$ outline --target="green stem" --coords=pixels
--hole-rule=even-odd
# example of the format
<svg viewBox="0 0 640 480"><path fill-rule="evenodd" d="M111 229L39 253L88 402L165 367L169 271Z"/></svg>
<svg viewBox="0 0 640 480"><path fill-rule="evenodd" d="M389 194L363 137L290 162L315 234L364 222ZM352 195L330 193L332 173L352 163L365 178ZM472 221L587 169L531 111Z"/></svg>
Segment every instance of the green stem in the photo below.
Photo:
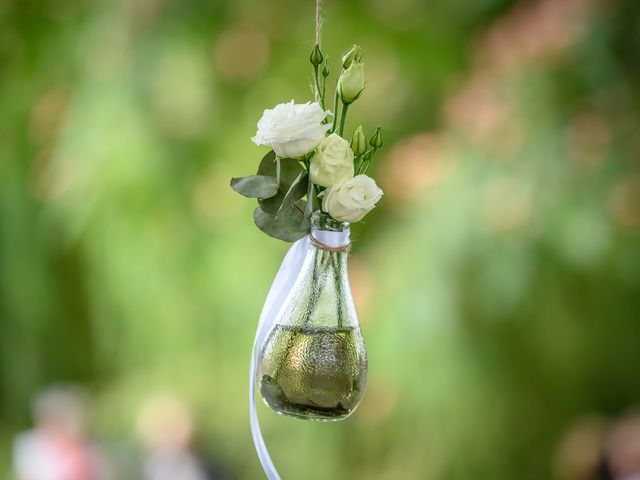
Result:
<svg viewBox="0 0 640 480"><path fill-rule="evenodd" d="M324 95L321 94L320 84L319 77L319 69L317 65L314 65L314 69L315 87L316 91L315 93L316 101L320 101L323 111L325 108L325 104Z"/></svg>
<svg viewBox="0 0 640 480"><path fill-rule="evenodd" d="M273 379L277 381L282 370L288 362L289 355L295 343L296 338L299 332L293 331L290 337L287 342L285 349L285 354L281 361L277 365L274 371L273 375Z"/></svg>
<svg viewBox="0 0 640 480"><path fill-rule="evenodd" d="M362 156L356 156L354 159L354 174L357 175L360 173L360 169L364 160L364 157Z"/></svg>
<svg viewBox="0 0 640 480"><path fill-rule="evenodd" d="M334 270L334 281L336 281L336 292L338 296L337 307L337 324L338 328L343 327L344 320L343 319L343 309L341 308L343 304L342 300L343 292L342 277L341 279L342 256L347 254L345 253L340 253L336 252L334 253L329 253L332 257Z"/></svg>
<svg viewBox="0 0 640 480"><path fill-rule="evenodd" d="M343 107L340 122L339 135L342 136L343 134L347 113L349 106L349 104L343 103Z"/></svg>
<svg viewBox="0 0 640 480"><path fill-rule="evenodd" d="M306 220L310 222L310 219L313 213L318 207L318 203L317 192L314 184L308 178L307 195L307 203L305 209L304 215Z"/></svg>
<svg viewBox="0 0 640 480"><path fill-rule="evenodd" d="M371 163L373 157L377 150L375 147L371 147L371 148L367 150L365 154L361 158L361 160L356 170L356 174L365 174L368 169Z"/></svg>
<svg viewBox="0 0 640 480"><path fill-rule="evenodd" d="M337 122L339 115L339 102L338 104L339 96L337 87L336 85L336 89L334 101L334 114L333 123L332 127L330 131L331 133L335 132L337 126Z"/></svg>
<svg viewBox="0 0 640 480"><path fill-rule="evenodd" d="M309 313L303 321L302 323L302 327L307 327L311 321L311 313L315 310L317 303L319 299L317 295L315 295L317 288L318 281L319 271L324 260L324 254L328 252L316 248L314 254L312 269L311 288L310 288L312 296L309 300L309 307L308 311Z"/></svg>

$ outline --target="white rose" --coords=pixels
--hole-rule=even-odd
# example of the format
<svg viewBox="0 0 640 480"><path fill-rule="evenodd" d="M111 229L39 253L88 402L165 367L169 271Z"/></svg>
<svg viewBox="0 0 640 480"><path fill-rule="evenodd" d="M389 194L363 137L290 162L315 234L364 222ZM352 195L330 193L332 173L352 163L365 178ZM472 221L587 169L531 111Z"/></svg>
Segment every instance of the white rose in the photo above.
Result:
<svg viewBox="0 0 640 480"><path fill-rule="evenodd" d="M280 158L298 158L313 150L332 126L321 122L332 112L323 110L317 102L301 104L295 104L292 99L291 102L279 104L272 109L265 110L257 125L257 133L251 140L258 145L266 145L271 147Z"/></svg>
<svg viewBox="0 0 640 480"><path fill-rule="evenodd" d="M349 222L355 222L361 220L368 212L372 210L383 195L382 190L376 185L375 181L366 175L360 174L341 184L334 186L322 193L322 208L337 220Z"/></svg>
<svg viewBox="0 0 640 480"><path fill-rule="evenodd" d="M322 139L317 148L316 152L311 161L309 171L310 178L313 183L320 186L329 187L343 182L353 177L354 173L354 155L349 143L337 134L333 133L327 137Z"/></svg>

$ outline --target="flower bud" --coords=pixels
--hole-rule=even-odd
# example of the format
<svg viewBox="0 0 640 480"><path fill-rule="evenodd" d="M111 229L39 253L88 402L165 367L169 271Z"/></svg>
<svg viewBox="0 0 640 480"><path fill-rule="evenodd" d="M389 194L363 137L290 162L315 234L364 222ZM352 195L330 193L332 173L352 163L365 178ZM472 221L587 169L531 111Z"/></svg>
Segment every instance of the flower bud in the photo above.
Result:
<svg viewBox="0 0 640 480"><path fill-rule="evenodd" d="M349 51L344 54L342 58L343 68L348 70L353 61L360 61L362 57L362 49L358 45L354 45Z"/></svg>
<svg viewBox="0 0 640 480"><path fill-rule="evenodd" d="M310 56L310 63L316 67L322 64L322 63L324 59L323 55L318 44L316 44Z"/></svg>
<svg viewBox="0 0 640 480"><path fill-rule="evenodd" d="M367 144L365 135L362 126L359 126L355 131L353 135L352 140L350 145L352 150L356 156L361 156L366 152L367 148Z"/></svg>
<svg viewBox="0 0 640 480"><path fill-rule="evenodd" d="M330 73L329 68L327 62L325 62L322 67L321 73L324 78L328 77Z"/></svg>
<svg viewBox="0 0 640 480"><path fill-rule="evenodd" d="M377 128L370 140L369 143L371 146L377 149L381 148L383 145L381 130L381 127L377 127Z"/></svg>
<svg viewBox="0 0 640 480"><path fill-rule="evenodd" d="M347 69L343 71L338 80L338 88L341 99L344 104L349 104L355 101L360 95L364 89L365 84L364 77L364 64L354 60Z"/></svg>

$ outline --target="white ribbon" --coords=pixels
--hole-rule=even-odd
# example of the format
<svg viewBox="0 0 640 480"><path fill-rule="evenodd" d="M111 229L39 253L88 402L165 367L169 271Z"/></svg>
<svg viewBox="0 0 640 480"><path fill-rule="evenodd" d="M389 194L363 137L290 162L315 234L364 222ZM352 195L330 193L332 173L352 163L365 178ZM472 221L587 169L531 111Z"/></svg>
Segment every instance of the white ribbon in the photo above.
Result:
<svg viewBox="0 0 640 480"><path fill-rule="evenodd" d="M306 261L313 261L313 256L308 253L315 253L316 247L311 244L309 237L306 236L294 243L287 253L276 275L266 298L259 320L251 356L249 387L249 409L251 430L255 447L262 466L269 480L281 480L267 449L260 428L255 398L256 374L259 349L262 345L275 320L280 312ZM338 248L349 244L349 230L342 232L336 232L312 229L311 235L316 239L324 244L333 248Z"/></svg>

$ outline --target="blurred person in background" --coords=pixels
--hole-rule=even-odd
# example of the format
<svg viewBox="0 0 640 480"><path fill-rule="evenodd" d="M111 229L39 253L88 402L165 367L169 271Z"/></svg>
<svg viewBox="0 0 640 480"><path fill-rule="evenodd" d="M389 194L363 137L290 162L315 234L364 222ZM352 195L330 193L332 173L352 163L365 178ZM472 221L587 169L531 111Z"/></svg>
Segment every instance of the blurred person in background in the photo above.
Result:
<svg viewBox="0 0 640 480"><path fill-rule="evenodd" d="M98 447L93 443L88 435L86 422L87 412L87 400L83 392L75 387L57 386L48 389L39 394L34 401L33 414L35 425L33 429L19 434L14 443L13 461L14 473L18 480L105 480L111 478L106 458Z"/></svg>
<svg viewBox="0 0 640 480"><path fill-rule="evenodd" d="M591 416L581 419L569 428L560 443L556 453L556 460L555 477L561 480L640 480L640 410L634 410L611 422L600 416Z"/></svg>
<svg viewBox="0 0 640 480"><path fill-rule="evenodd" d="M618 480L640 480L640 411L636 410L624 416L614 423L606 440L604 448L604 455L607 471L610 472L609 477L602 477Z"/></svg>
<svg viewBox="0 0 640 480"><path fill-rule="evenodd" d="M159 394L149 399L141 408L137 423L137 433L146 451L143 463L143 480L218 480L223 478L221 472L212 466L211 463L193 451L194 425L192 414L182 400L171 394Z"/></svg>

